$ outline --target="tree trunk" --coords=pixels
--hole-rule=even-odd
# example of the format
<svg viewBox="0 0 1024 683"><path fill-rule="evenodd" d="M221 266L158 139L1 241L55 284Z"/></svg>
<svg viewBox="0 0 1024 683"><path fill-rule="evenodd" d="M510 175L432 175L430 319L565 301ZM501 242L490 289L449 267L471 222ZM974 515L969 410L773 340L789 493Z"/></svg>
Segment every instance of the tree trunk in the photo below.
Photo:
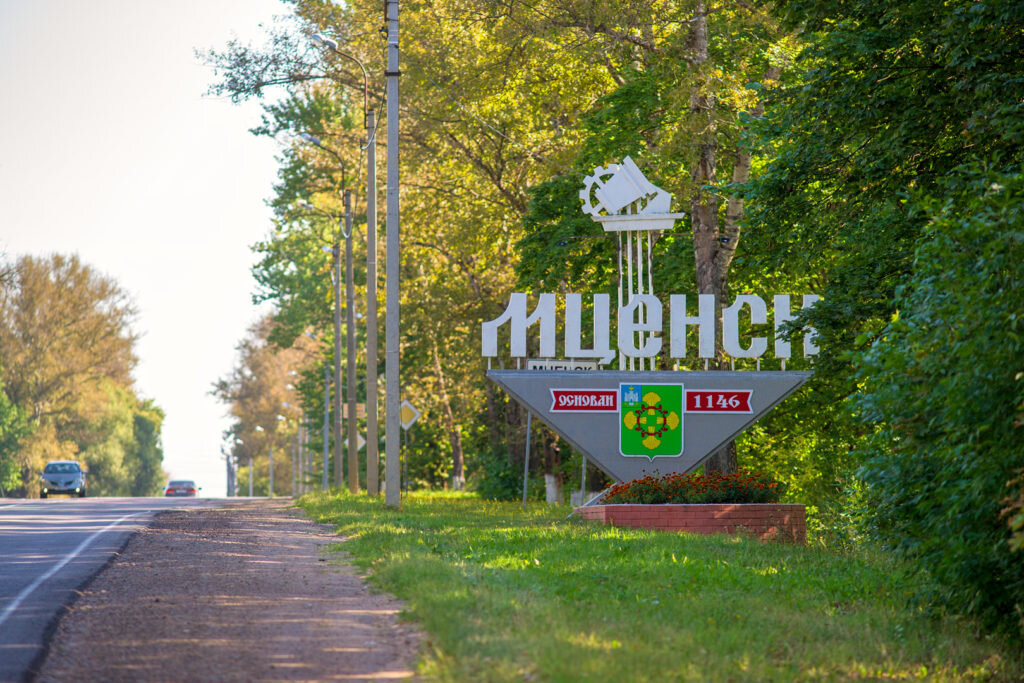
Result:
<svg viewBox="0 0 1024 683"><path fill-rule="evenodd" d="M715 99L709 84L707 11L704 2L698 2L690 45L691 54L689 66L696 74L690 105L691 114L697 119L699 131L697 142L698 155L691 176L692 186L690 206L697 286L699 294L714 294L716 303L715 334L715 358L709 367L720 371L728 367L723 347L722 316L729 297L729 270L737 249L741 234L740 222L743 214L743 200L736 196L729 198L726 208L724 229L720 230L718 220L719 198L706 187L716 183L718 143L715 116ZM735 442L730 442L705 461L706 471L736 472L738 466ZM732 183L741 184L749 181L752 159L749 151L741 145L734 154ZM779 67L769 67L765 80L777 80L780 74ZM758 104L752 114L757 117L763 114L763 105Z"/></svg>
<svg viewBox="0 0 1024 683"><path fill-rule="evenodd" d="M544 469L546 500L547 504L561 504L563 500L563 484L560 470L562 462L560 449L557 443L557 437L546 428L543 432L544 452Z"/></svg>
<svg viewBox="0 0 1024 683"><path fill-rule="evenodd" d="M695 72L695 83L690 100L690 113L697 121L700 132L697 137L697 157L691 175L691 188L690 208L698 294L715 294L717 307L715 327L715 367L724 360L721 338L722 280L715 268L719 242L718 217L719 198L707 188L717 181L717 145L716 124L714 116L715 99L708 82L708 40L706 8L703 2L698 2L691 38L689 67Z"/></svg>

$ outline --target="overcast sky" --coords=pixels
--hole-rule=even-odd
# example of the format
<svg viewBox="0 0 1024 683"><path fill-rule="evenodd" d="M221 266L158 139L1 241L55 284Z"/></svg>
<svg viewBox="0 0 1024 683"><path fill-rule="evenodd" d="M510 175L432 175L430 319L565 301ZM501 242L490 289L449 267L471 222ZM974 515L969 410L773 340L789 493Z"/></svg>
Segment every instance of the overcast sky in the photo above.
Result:
<svg viewBox="0 0 1024 683"><path fill-rule="evenodd" d="M225 494L225 465L220 453L222 431L228 426L225 407L208 394L213 382L232 370L237 343L260 313L252 304L251 245L267 236L271 226L267 200L276 177L276 143L247 132L260 121L258 104L238 105L203 95L214 76L193 55L194 48L222 48L232 36L261 43L261 25L289 11L279 0L0 0L0 251L11 257L23 254L78 253L84 262L116 280L133 298L139 309L137 392L152 399L168 413L163 427L164 467L174 478L196 478L208 496Z"/></svg>

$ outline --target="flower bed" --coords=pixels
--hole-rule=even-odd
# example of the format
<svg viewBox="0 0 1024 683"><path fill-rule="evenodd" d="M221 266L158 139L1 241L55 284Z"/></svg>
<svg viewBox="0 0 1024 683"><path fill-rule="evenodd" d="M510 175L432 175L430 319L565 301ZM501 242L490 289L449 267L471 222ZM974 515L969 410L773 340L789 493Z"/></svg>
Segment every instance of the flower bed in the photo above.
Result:
<svg viewBox="0 0 1024 683"><path fill-rule="evenodd" d="M762 540L788 541L802 544L806 542L806 519L805 506L796 504L763 503L743 504L710 503L706 504L606 504L575 508L581 518L617 526L694 533L745 533Z"/></svg>
<svg viewBox="0 0 1024 683"><path fill-rule="evenodd" d="M607 488L601 504L575 509L582 518L619 526L697 533L746 533L762 540L781 540L806 543L806 514L804 505L778 503L783 487L768 475L741 470L732 474L674 474L657 477L649 476L628 482L620 482Z"/></svg>
<svg viewBox="0 0 1024 683"><path fill-rule="evenodd" d="M605 490L602 504L618 503L629 504L697 503L777 503L784 490L783 486L766 474L742 470L729 474L715 472L704 474L671 474L659 476L650 475L636 480L614 484Z"/></svg>

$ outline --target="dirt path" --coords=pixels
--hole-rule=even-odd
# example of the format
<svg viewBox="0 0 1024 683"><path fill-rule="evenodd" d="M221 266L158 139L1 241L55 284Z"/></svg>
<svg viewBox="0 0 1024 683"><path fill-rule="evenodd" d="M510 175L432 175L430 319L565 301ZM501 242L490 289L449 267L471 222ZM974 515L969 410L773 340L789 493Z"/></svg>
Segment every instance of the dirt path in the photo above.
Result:
<svg viewBox="0 0 1024 683"><path fill-rule="evenodd" d="M133 537L119 557L98 575L62 619L37 680L44 681L92 680L145 682L154 681L393 680L411 678L421 638L412 626L397 621L401 604L386 595L369 593L352 566L332 564L319 548L340 540L326 529L307 520L284 499L233 502L224 507L167 513L157 517L152 526Z"/></svg>

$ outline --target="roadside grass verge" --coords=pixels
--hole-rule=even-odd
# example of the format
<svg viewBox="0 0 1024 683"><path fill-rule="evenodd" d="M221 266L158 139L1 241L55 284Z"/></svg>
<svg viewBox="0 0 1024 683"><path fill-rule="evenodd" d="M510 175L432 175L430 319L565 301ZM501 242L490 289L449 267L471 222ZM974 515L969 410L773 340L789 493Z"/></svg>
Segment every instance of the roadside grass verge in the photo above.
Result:
<svg viewBox="0 0 1024 683"><path fill-rule="evenodd" d="M415 493L407 495L397 512L366 496L315 493L297 502L315 522L334 524L346 540L332 550L346 552L377 587L406 601L409 618L420 623L429 639L420 667L422 676L451 681L609 681L858 679L1017 680L1024 678L1024 664L1014 645L994 637L979 637L968 621L933 619L906 606L913 577L883 556L865 552L845 554L786 544L765 544L737 537L692 535L607 527L566 518L571 508L534 504L524 513L517 504L482 501L465 494Z"/></svg>

